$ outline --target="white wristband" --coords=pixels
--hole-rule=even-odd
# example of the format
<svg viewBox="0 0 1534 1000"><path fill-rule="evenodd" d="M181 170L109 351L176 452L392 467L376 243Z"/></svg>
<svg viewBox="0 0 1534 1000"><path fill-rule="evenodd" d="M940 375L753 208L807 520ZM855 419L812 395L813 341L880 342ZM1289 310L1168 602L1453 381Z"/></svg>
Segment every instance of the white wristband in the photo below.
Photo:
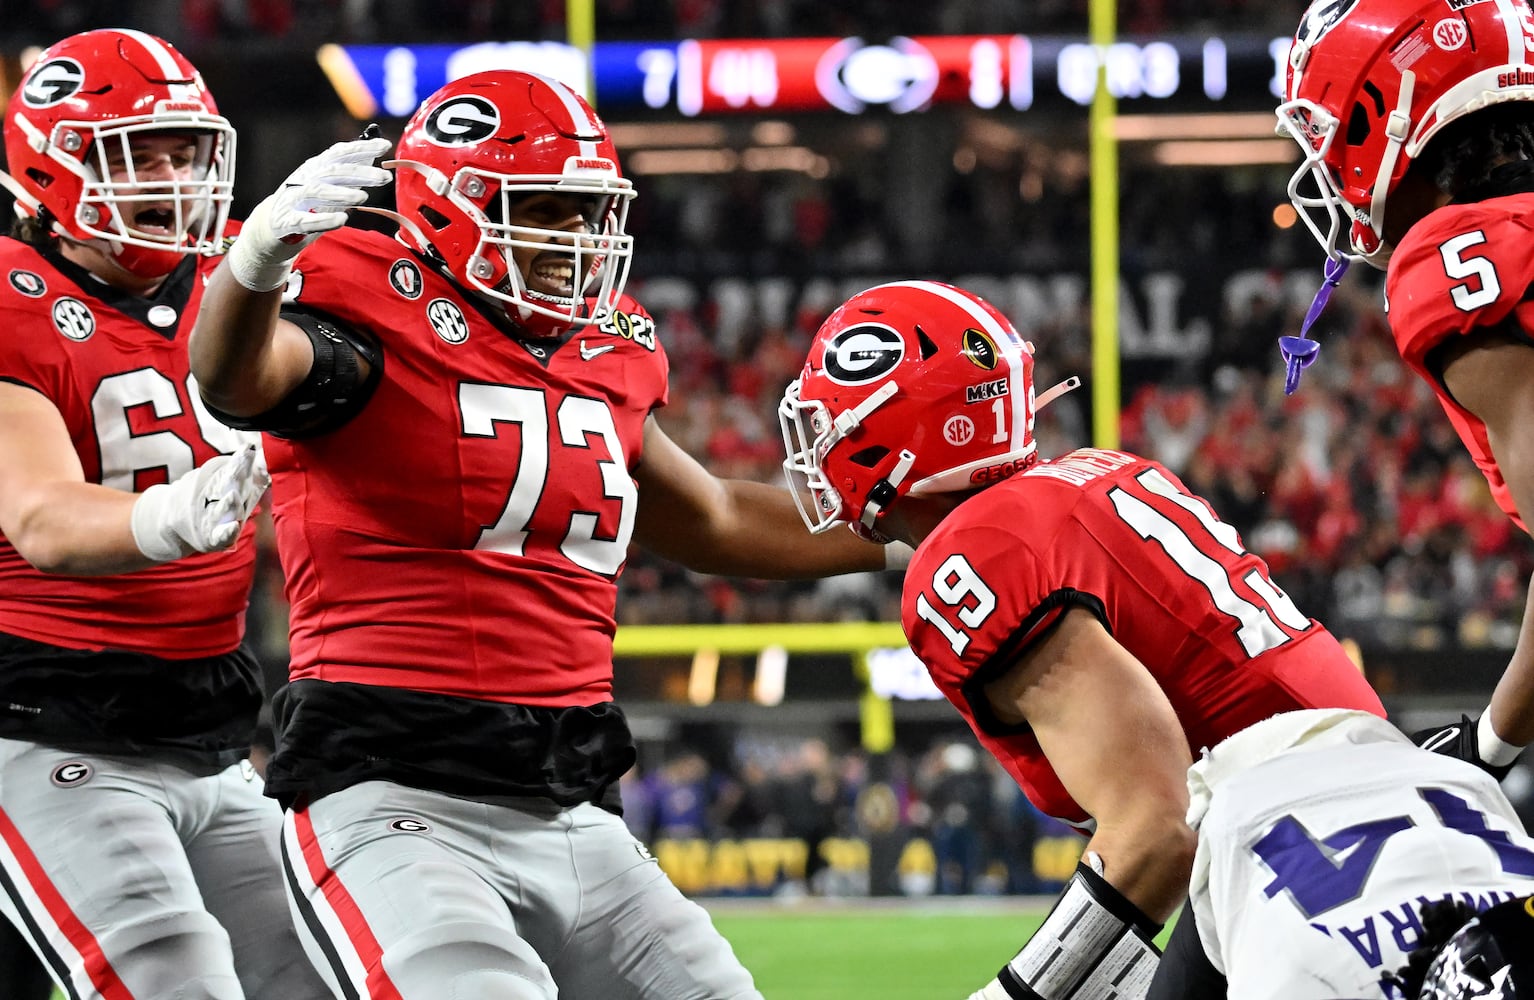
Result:
<svg viewBox="0 0 1534 1000"><path fill-rule="evenodd" d="M1525 748L1507 743L1496 734L1491 722L1489 708L1481 714L1477 726L1477 749L1480 756L1486 763L1499 767L1511 764Z"/></svg>
<svg viewBox="0 0 1534 1000"><path fill-rule="evenodd" d="M159 564L189 555L189 548L167 527L166 505L175 502L175 493L170 484L157 484L146 489L133 504L130 514L130 529L136 545L144 556Z"/></svg>
<svg viewBox="0 0 1534 1000"><path fill-rule="evenodd" d="M273 291L282 287L287 283L291 270L292 255L296 252L277 244L280 249L274 251L270 245L262 246L260 237L253 234L247 235L251 226L247 226L227 253L226 260L231 276L243 287L253 292L261 293Z"/></svg>

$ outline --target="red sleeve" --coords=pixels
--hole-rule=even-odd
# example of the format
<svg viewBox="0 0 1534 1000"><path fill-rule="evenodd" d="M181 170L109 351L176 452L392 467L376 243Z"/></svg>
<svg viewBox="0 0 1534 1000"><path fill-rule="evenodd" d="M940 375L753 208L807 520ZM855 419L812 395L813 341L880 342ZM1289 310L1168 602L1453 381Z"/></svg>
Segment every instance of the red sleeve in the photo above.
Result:
<svg viewBox="0 0 1534 1000"><path fill-rule="evenodd" d="M1070 587L1069 573L1056 557L1063 545L1061 537L1080 527L1068 514L1079 493L1055 488L1052 484L1021 478L1003 488L994 488L957 509L919 548L906 572L902 608L903 625L913 650L927 666L937 684L951 699L960 700L962 689L974 679L982 683L990 665L1010 666L1027 647L1039 639L1069 606L1084 606L1103 616L1101 599ZM1015 514L1021 508L1030 512L1025 526ZM961 629L948 620L956 606Z"/></svg>
<svg viewBox="0 0 1534 1000"><path fill-rule="evenodd" d="M1388 317L1400 353L1409 366L1434 383L1438 377L1428 369L1427 358L1433 349L1449 338L1504 323L1523 301L1534 279L1534 256L1528 252L1534 231L1534 194L1504 197L1473 204L1450 206L1432 213L1414 228L1392 257L1386 284Z"/></svg>

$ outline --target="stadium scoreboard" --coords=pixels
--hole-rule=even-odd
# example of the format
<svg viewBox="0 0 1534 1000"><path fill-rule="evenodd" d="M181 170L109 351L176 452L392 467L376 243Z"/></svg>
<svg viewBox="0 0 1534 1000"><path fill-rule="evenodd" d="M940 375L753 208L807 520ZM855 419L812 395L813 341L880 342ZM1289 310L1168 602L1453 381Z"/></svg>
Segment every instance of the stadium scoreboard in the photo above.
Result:
<svg viewBox="0 0 1534 1000"><path fill-rule="evenodd" d="M854 115L876 110L904 114L940 106L1019 111L1075 108L1091 103L1100 66L1112 95L1137 110L1268 110L1281 93L1290 40L1252 35L1140 37L1098 47L1078 37L1013 35L922 36L867 40L858 37L597 42L590 51L555 42L485 42L468 45L328 45L319 50L320 63L353 116L409 116L424 98L449 80L484 69L521 67L561 79L595 100L604 113L652 111L687 116L828 112Z"/></svg>

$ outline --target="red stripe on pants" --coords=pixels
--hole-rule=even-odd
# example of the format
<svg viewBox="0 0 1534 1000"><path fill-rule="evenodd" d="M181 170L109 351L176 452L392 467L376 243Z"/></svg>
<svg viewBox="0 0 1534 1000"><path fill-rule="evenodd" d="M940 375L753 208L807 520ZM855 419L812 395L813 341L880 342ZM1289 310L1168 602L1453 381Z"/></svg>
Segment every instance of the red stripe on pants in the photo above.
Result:
<svg viewBox="0 0 1534 1000"><path fill-rule="evenodd" d="M383 968L382 950L355 901L338 876L326 863L306 808L293 811L293 820L302 856L311 880L318 887L337 916L349 941L361 959L367 973L367 984L370 1000L404 1000Z"/></svg>
<svg viewBox="0 0 1534 1000"><path fill-rule="evenodd" d="M84 969L95 990L106 1000L134 1000L132 993L123 982L102 950L96 938L69 906L8 815L0 809L0 836L17 861L28 884L42 904L49 918L55 923L66 939L81 957Z"/></svg>

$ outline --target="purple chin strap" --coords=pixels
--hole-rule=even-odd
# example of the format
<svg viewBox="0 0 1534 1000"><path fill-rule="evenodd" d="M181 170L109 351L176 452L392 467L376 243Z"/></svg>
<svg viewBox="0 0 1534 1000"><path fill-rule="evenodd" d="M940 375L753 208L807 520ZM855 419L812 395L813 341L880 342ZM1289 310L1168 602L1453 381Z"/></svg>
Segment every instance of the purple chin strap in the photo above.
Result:
<svg viewBox="0 0 1534 1000"><path fill-rule="evenodd" d="M1324 310L1334 289L1338 286L1350 263L1350 259L1339 255L1328 259L1324 269L1324 282L1317 292L1305 316L1298 336L1286 336L1279 338L1280 350L1286 364L1285 394L1290 395L1296 391L1302 371L1317 360L1320 344L1306 336Z"/></svg>

